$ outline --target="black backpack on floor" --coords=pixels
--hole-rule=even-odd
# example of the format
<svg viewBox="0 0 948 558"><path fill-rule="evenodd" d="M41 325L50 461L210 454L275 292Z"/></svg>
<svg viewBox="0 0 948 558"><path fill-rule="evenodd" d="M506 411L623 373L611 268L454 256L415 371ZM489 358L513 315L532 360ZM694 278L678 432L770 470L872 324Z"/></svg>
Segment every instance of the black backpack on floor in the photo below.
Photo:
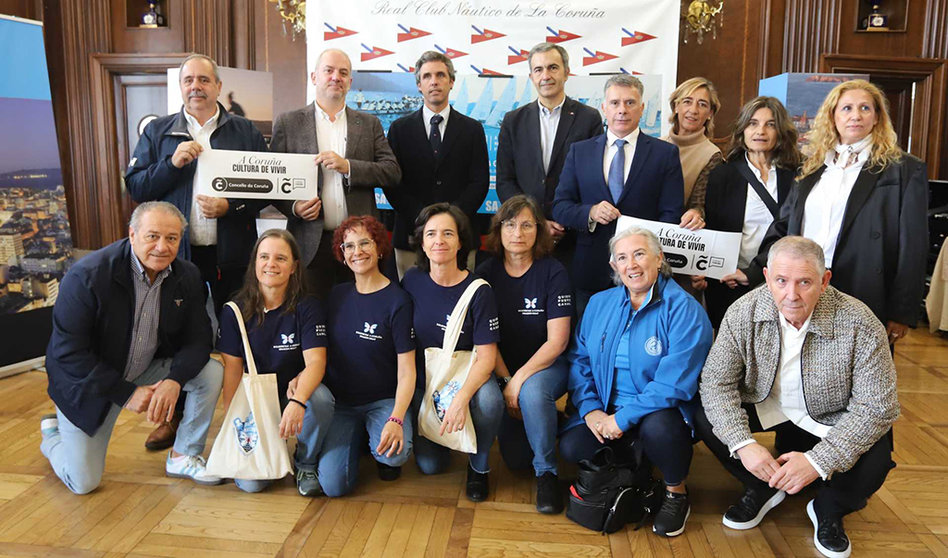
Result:
<svg viewBox="0 0 948 558"><path fill-rule="evenodd" d="M627 460L617 459L614 450L609 445L599 449L592 458L580 461L577 478L570 488L570 494L566 509L566 517L587 528L606 534L616 532L629 523L634 523L637 531L660 507L664 491L661 482L651 478L651 464L634 443L631 457Z"/></svg>

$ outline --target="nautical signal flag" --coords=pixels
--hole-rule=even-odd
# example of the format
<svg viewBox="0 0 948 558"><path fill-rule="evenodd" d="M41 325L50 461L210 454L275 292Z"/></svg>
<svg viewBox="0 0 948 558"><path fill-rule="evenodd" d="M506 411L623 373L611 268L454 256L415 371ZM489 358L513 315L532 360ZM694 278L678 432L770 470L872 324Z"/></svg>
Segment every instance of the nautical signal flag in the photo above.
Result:
<svg viewBox="0 0 948 558"><path fill-rule="evenodd" d="M365 62L366 61L385 56L390 55L395 53L393 52L376 46L370 47L363 43L362 42L362 47L368 52L361 53L361 61Z"/></svg>
<svg viewBox="0 0 948 558"><path fill-rule="evenodd" d="M468 53L449 48L443 48L436 44L435 43L435 48L450 59L458 58L467 55Z"/></svg>
<svg viewBox="0 0 948 558"><path fill-rule="evenodd" d="M526 61L528 57L529 52L525 50L520 49L516 49L508 45L508 49L514 53L514 55L508 55L508 65L512 65L521 62Z"/></svg>
<svg viewBox="0 0 948 558"><path fill-rule="evenodd" d="M482 30L473 25L471 26L475 33L471 35L471 44L474 44L499 38L506 36L505 34L495 31L486 28Z"/></svg>
<svg viewBox="0 0 948 558"><path fill-rule="evenodd" d="M500 72L488 69L489 68L478 68L472 64L470 67L477 73L482 76L497 76L508 77L511 75Z"/></svg>
<svg viewBox="0 0 948 558"><path fill-rule="evenodd" d="M359 32L347 29L340 26L332 27L328 22L324 22L324 25L330 30L324 33L324 40L330 40L344 37L356 34Z"/></svg>
<svg viewBox="0 0 948 558"><path fill-rule="evenodd" d="M631 32L624 28L621 28L623 32L629 36L621 38L621 46L626 46L643 42L656 38L656 36L637 31Z"/></svg>
<svg viewBox="0 0 948 558"><path fill-rule="evenodd" d="M407 67L399 63L399 64L396 65L403 71L409 73L414 73L415 69L413 66L407 66Z"/></svg>
<svg viewBox="0 0 948 558"><path fill-rule="evenodd" d="M552 43L559 43L579 38L581 38L581 35L566 31L561 29L557 31L547 26L547 30L552 34L546 37L546 41Z"/></svg>
<svg viewBox="0 0 948 558"><path fill-rule="evenodd" d="M598 50L594 52L585 47L583 50L590 56L583 57L583 65L586 66L618 58L617 55L606 53Z"/></svg>
<svg viewBox="0 0 948 558"><path fill-rule="evenodd" d="M397 42L401 42L410 40L430 35L431 33L427 31L422 30L412 27L407 28L399 23L398 26L403 32L397 34Z"/></svg>

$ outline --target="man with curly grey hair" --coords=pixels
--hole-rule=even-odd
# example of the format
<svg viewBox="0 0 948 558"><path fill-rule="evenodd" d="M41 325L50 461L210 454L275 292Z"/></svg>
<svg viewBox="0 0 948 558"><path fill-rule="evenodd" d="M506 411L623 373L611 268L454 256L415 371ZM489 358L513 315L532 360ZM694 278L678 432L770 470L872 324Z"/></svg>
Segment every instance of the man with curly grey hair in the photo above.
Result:
<svg viewBox="0 0 948 558"><path fill-rule="evenodd" d="M831 272L825 269L823 251L813 240L791 235L772 245L764 273L767 283L739 299L728 310L702 372L700 393L704 409L695 415L696 432L726 469L744 485L744 495L724 513L723 524L739 531L757 526L768 511L819 478L823 481L815 498L805 508L814 528L814 544L823 555L833 558L850 556L851 544L843 528L842 517L865 506L868 498L880 488L893 465L890 429L899 414L895 370L883 325L863 303L829 286ZM753 438L752 432L772 431L777 433L777 457Z"/></svg>

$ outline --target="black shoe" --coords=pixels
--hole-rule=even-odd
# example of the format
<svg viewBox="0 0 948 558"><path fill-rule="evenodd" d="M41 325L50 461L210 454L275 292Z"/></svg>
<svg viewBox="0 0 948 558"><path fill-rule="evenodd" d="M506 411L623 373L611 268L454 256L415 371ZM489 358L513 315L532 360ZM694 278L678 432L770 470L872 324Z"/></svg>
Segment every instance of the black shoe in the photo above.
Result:
<svg viewBox="0 0 948 558"><path fill-rule="evenodd" d="M811 500L807 505L806 511L814 527L814 543L818 551L829 558L847 558L851 553L851 544L843 527L842 518L818 518L814 504L815 500Z"/></svg>
<svg viewBox="0 0 948 558"><path fill-rule="evenodd" d="M686 522L690 514L690 506L688 495L675 493L666 490L665 496L653 523L653 533L667 537L673 537L681 534L684 530Z"/></svg>
<svg viewBox="0 0 948 558"><path fill-rule="evenodd" d="M538 512L545 514L560 514L563 510L563 500L562 493L559 487L558 478L556 474L552 472L546 472L537 478L537 485L536 508Z"/></svg>
<svg viewBox="0 0 948 558"><path fill-rule="evenodd" d="M723 524L731 529L744 530L756 527L770 510L774 508L782 502L787 495L784 491L769 489L756 489L748 487L738 502L731 506L723 516Z"/></svg>
<svg viewBox="0 0 948 558"><path fill-rule="evenodd" d="M401 472L401 466L391 466L377 461L378 476L381 481L393 481L399 479Z"/></svg>
<svg viewBox="0 0 948 558"><path fill-rule="evenodd" d="M486 500L488 495L489 490L488 473L477 473L469 464L467 473L466 494L469 500L476 502L480 502Z"/></svg>

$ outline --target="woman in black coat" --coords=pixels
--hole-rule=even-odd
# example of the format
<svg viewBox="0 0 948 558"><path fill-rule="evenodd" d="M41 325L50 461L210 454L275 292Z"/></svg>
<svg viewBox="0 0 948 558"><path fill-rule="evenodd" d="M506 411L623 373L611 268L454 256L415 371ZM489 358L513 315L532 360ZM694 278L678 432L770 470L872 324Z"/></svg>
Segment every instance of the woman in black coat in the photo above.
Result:
<svg viewBox="0 0 948 558"><path fill-rule="evenodd" d="M742 233L738 269L745 269L753 260L770 225L779 215L780 207L786 200L801 159L797 146L797 132L785 108L776 98L759 96L744 105L735 123L727 154L727 162L712 170L708 181L705 207L707 228L721 231ZM751 288L738 282L736 277L729 276L719 281L707 280L706 303L712 325L717 329L727 308ZM701 278L697 278L697 287L702 283Z"/></svg>

